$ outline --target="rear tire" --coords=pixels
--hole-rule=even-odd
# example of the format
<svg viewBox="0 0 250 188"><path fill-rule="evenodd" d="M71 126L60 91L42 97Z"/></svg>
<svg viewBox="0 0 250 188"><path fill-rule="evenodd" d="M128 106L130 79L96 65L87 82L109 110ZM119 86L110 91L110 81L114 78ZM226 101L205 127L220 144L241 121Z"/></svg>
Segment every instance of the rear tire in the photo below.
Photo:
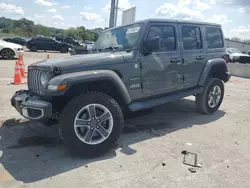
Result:
<svg viewBox="0 0 250 188"><path fill-rule="evenodd" d="M62 47L60 50L61 53L67 53L67 48L66 47Z"/></svg>
<svg viewBox="0 0 250 188"><path fill-rule="evenodd" d="M123 115L120 107L114 99L107 95L102 93L94 92L90 92L81 95L75 98L67 104L61 115L59 122L59 132L63 141L69 150L74 154L84 157L95 157L103 154L111 150L115 146L119 139L122 129L123 131L124 122ZM99 119L105 114L109 114L107 120ZM102 111L99 108L100 107L104 110L102 115Z"/></svg>
<svg viewBox="0 0 250 188"><path fill-rule="evenodd" d="M224 84L222 80L215 78L211 78L211 79L207 84L204 89L203 93L199 94L196 95L196 106L199 112L206 114L211 114L217 111L221 104L223 100L224 96Z"/></svg>
<svg viewBox="0 0 250 188"><path fill-rule="evenodd" d="M37 52L37 47L34 45L31 46L31 51L33 52Z"/></svg>

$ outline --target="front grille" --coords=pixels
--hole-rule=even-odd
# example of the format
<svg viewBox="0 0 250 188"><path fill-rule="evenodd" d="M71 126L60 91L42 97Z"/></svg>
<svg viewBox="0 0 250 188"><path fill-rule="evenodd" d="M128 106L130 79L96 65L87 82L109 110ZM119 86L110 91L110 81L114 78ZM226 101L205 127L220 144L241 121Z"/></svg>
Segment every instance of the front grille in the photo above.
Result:
<svg viewBox="0 0 250 188"><path fill-rule="evenodd" d="M250 57L244 56L240 56L239 61L239 63L245 63L243 64L250 63Z"/></svg>
<svg viewBox="0 0 250 188"><path fill-rule="evenodd" d="M41 75L45 70L49 75L49 71L47 69L41 68L33 68L33 67L28 69L28 87L29 91L33 94L40 95L40 96L44 94L44 88L41 83L40 80Z"/></svg>

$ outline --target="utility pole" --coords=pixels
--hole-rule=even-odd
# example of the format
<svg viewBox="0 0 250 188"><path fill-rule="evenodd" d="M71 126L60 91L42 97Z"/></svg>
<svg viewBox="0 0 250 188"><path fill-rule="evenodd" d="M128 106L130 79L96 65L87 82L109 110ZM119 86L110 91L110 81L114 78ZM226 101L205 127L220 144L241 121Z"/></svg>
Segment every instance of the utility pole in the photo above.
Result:
<svg viewBox="0 0 250 188"><path fill-rule="evenodd" d="M119 4L119 0L116 0L115 9L115 23L114 27L118 26L117 25L117 21L118 11L119 7L118 9Z"/></svg>
<svg viewBox="0 0 250 188"><path fill-rule="evenodd" d="M119 2L118 1L120 0L111 0L111 4L110 17L109 24L109 28L115 27L116 26L117 18L118 6Z"/></svg>

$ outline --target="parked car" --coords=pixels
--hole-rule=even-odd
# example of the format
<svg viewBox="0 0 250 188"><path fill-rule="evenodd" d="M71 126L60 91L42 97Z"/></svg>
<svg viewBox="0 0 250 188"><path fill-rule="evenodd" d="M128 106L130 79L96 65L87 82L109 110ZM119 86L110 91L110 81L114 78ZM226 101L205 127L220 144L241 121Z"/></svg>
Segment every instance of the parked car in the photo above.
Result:
<svg viewBox="0 0 250 188"><path fill-rule="evenodd" d="M23 53L24 51L22 46L20 45L8 42L5 41L0 39L0 56L5 59L12 59L16 57L18 57L18 55L19 53Z"/></svg>
<svg viewBox="0 0 250 188"><path fill-rule="evenodd" d="M131 24L106 30L100 35L93 48L91 54L58 58L54 60L44 60L28 67L28 91L21 90L15 93L11 100L12 105L26 118L40 121L46 124L52 121L58 122L60 136L70 151L85 157L97 156L111 150L118 141L124 125L124 116L130 113L158 106L174 100L189 96L194 94L197 108L201 113L212 114L217 111L223 101L224 93L224 85L230 78L226 63L222 57L225 53L224 38L221 25L209 23L158 19L150 19Z"/></svg>
<svg viewBox="0 0 250 188"><path fill-rule="evenodd" d="M91 51L94 45L94 42L84 42L86 43L81 43L80 46L77 46L73 48L70 50L70 54L73 55L86 54L91 53Z"/></svg>
<svg viewBox="0 0 250 188"><path fill-rule="evenodd" d="M45 37L35 37L28 41L27 42L27 48L34 52L38 51L36 50L55 51L60 51L62 53L66 53L70 50L68 49L73 47L72 46L66 43L60 42L55 40L51 38Z"/></svg>
<svg viewBox="0 0 250 188"><path fill-rule="evenodd" d="M86 54L90 53L90 50L88 50L84 47L80 46L76 46L76 47L71 48L69 51L71 55L75 55Z"/></svg>
<svg viewBox="0 0 250 188"><path fill-rule="evenodd" d="M246 54L244 54L239 50L236 48L226 48L226 52L227 52L230 58L230 61L233 62L246 63L250 63L250 56Z"/></svg>
<svg viewBox="0 0 250 188"><path fill-rule="evenodd" d="M79 42L77 42L74 38L70 37L56 37L56 40L59 41L64 42L70 44L74 46L79 46L80 45Z"/></svg>
<svg viewBox="0 0 250 188"><path fill-rule="evenodd" d="M4 38L3 40L7 42L11 42L17 44L21 44L19 45L25 46L26 44L26 40L22 38L18 37L13 37L15 38Z"/></svg>
<svg viewBox="0 0 250 188"><path fill-rule="evenodd" d="M94 44L94 42L88 41L87 41L83 43L83 47L87 50L91 50L93 48Z"/></svg>

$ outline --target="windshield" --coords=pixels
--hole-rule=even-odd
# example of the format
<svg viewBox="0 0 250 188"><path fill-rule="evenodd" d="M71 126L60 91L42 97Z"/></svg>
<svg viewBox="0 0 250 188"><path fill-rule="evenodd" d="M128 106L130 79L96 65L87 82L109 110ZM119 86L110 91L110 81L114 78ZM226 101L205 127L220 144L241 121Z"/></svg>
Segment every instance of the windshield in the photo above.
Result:
<svg viewBox="0 0 250 188"><path fill-rule="evenodd" d="M94 46L93 49L103 50L112 48L116 49L120 49L124 50L133 48L137 42L142 24L143 23L137 23L139 24L135 24L127 26L116 28L107 31L101 32L103 33L99 36L97 41L96 41Z"/></svg>
<svg viewBox="0 0 250 188"><path fill-rule="evenodd" d="M227 49L228 53L232 54L233 53L240 53L242 52L235 48L229 48Z"/></svg>

